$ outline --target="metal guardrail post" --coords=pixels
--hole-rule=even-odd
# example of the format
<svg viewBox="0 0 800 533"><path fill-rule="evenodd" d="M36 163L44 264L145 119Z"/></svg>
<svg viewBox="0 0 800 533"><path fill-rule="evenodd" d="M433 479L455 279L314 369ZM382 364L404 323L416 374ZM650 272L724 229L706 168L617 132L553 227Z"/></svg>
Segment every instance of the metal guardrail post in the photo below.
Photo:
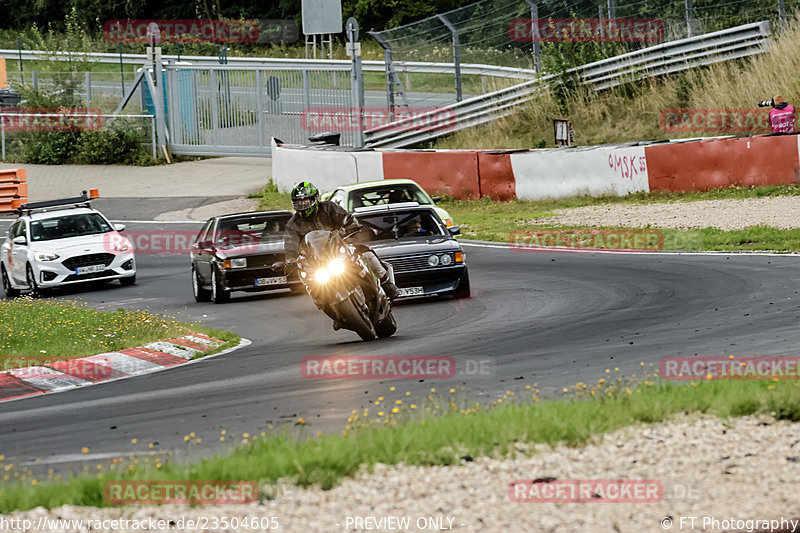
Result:
<svg viewBox="0 0 800 533"><path fill-rule="evenodd" d="M155 116L151 116L151 139L152 153L153 159L158 159L157 151L156 134Z"/></svg>
<svg viewBox="0 0 800 533"><path fill-rule="evenodd" d="M38 71L32 71L32 82L34 89L34 91L38 92Z"/></svg>
<svg viewBox="0 0 800 533"><path fill-rule="evenodd" d="M460 60L460 43L457 29L443 14L437 14L437 18L450 30L452 34L455 83L456 95L456 99L459 103L462 99L462 90Z"/></svg>
<svg viewBox="0 0 800 533"><path fill-rule="evenodd" d="M693 5L693 0L685 0L685 13L687 28L687 37L694 37L694 28Z"/></svg>
<svg viewBox="0 0 800 533"><path fill-rule="evenodd" d="M531 17L532 22L531 27L532 52L533 56L533 69L537 74L541 72L541 47L538 22L538 5L532 0L526 0L530 7Z"/></svg>

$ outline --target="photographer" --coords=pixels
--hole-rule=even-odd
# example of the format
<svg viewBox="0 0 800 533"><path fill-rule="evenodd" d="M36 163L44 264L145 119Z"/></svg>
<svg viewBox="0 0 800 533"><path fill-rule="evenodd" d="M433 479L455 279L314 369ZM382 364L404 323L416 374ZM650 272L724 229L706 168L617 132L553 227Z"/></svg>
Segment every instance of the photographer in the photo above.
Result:
<svg viewBox="0 0 800 533"><path fill-rule="evenodd" d="M773 133L789 133L794 131L795 119L795 112L794 107L786 102L781 95L777 95L770 101L759 102L759 107L770 106L774 108L769 112L769 120Z"/></svg>

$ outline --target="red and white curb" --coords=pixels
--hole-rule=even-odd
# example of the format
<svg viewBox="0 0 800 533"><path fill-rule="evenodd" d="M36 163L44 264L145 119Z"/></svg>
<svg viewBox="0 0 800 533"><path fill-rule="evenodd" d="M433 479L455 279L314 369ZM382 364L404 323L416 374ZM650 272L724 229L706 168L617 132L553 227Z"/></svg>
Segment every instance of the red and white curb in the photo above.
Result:
<svg viewBox="0 0 800 533"><path fill-rule="evenodd" d="M75 388L154 372L178 365L201 360L193 358L198 355L222 347L225 342L200 333L193 333L182 337L157 341L133 348L63 361L48 362L45 366L34 366L11 369L0 373L0 402L53 392L59 392ZM248 340L242 338L239 344L214 354L208 357L221 355L250 344Z"/></svg>

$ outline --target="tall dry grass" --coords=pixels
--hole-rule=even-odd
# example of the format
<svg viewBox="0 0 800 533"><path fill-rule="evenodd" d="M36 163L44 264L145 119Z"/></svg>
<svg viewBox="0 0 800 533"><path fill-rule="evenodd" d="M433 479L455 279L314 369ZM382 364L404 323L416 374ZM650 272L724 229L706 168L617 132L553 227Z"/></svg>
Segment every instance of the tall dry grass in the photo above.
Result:
<svg viewBox="0 0 800 533"><path fill-rule="evenodd" d="M547 90L509 116L486 125L458 132L438 142L436 148L531 148L543 146L551 147L554 143L552 118L569 117L574 123L576 144L586 145L656 139L695 137L702 135L724 135L724 133L704 132L678 133L661 131L658 118L664 108L755 108L758 101L770 99L780 93L788 102L800 105L800 17L791 22L788 28L773 37L769 52L747 59L730 61L655 79L642 80L597 93L581 85L559 99L554 90Z"/></svg>

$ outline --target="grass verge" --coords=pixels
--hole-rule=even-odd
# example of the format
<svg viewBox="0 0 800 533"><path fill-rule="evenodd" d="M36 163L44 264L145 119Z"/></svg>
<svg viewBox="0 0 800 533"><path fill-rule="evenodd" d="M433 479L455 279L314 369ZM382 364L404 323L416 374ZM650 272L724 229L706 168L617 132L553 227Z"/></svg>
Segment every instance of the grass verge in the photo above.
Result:
<svg viewBox="0 0 800 533"><path fill-rule="evenodd" d="M67 300L37 300L20 298L13 300L0 301L0 358L13 357L16 362L23 357L35 357L38 361L41 357L68 359L129 348L167 338L177 337L193 332L200 332L227 342L238 342L239 337L234 334L197 325L179 322L170 318L139 310L134 311L119 309L112 312L101 312Z"/></svg>
<svg viewBox="0 0 800 533"><path fill-rule="evenodd" d="M0 469L5 481L0 487L0 514L42 506L49 508L65 505L109 506L103 499L103 485L109 480L256 480L262 484L270 484L285 477L302 486L318 485L328 489L346 476L352 476L363 467L376 464L447 465L459 464L465 457L496 456L505 457L514 456L516 443L583 445L596 436L634 424L662 421L681 413L699 413L730 417L764 413L781 420L800 421L800 382L716 381L678 385L667 382L642 381L635 384L618 377L614 382L601 381L590 389L581 383L575 386L569 398L541 401L537 390L528 387L519 395L508 393L490 406L459 405L458 392L451 389L449 398L430 395L418 406L405 405L372 419L359 417L355 411L347 431L311 439L289 431L249 438L229 455L186 465L159 463L154 466L115 463L111 471L95 475L85 474L65 481L45 480L41 482L18 470L16 465L6 465Z"/></svg>

